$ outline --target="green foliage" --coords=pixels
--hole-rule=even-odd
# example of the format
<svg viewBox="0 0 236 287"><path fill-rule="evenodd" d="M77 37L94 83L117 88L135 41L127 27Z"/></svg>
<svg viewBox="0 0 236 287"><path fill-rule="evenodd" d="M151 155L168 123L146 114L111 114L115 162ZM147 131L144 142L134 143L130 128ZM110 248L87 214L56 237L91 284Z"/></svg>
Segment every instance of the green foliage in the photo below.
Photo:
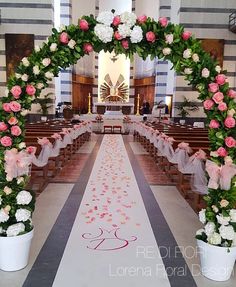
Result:
<svg viewBox="0 0 236 287"><path fill-rule="evenodd" d="M179 114L177 114L181 116L181 118L185 118L188 115L190 115L189 111L193 112L199 110L199 108L196 102L192 101L191 101L184 96L184 100L177 106L175 107L178 111L179 109Z"/></svg>

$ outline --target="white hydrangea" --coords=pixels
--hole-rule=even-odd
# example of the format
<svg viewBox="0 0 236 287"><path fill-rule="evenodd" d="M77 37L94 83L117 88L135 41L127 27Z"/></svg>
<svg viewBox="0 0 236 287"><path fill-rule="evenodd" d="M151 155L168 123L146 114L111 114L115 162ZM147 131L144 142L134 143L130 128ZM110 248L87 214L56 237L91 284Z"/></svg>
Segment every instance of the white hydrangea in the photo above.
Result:
<svg viewBox="0 0 236 287"><path fill-rule="evenodd" d="M57 49L57 44L56 43L52 43L50 46L50 50L51 52L55 52Z"/></svg>
<svg viewBox="0 0 236 287"><path fill-rule="evenodd" d="M45 73L45 77L48 79L52 79L54 76L54 74L52 72L48 71Z"/></svg>
<svg viewBox="0 0 236 287"><path fill-rule="evenodd" d="M139 26L134 26L133 29L132 29L130 34L131 40L132 43L136 43L140 42L143 38L143 32L141 27Z"/></svg>
<svg viewBox="0 0 236 287"><path fill-rule="evenodd" d="M113 31L112 27L107 26L102 24L97 24L94 29L95 34L102 42L107 43L112 41Z"/></svg>
<svg viewBox="0 0 236 287"><path fill-rule="evenodd" d="M35 45L35 49L34 47L35 52L39 52L40 51L40 47L37 45Z"/></svg>
<svg viewBox="0 0 236 287"><path fill-rule="evenodd" d="M230 216L231 220L229 221L233 222L236 222L236 209L231 209L230 212Z"/></svg>
<svg viewBox="0 0 236 287"><path fill-rule="evenodd" d="M171 49L168 47L167 47L162 50L162 51L165 56L171 54Z"/></svg>
<svg viewBox="0 0 236 287"><path fill-rule="evenodd" d="M25 225L22 223L18 223L14 224L8 227L6 233L8 237L15 236L16 236L22 232L26 231L25 230Z"/></svg>
<svg viewBox="0 0 236 287"><path fill-rule="evenodd" d="M220 215L216 215L217 220L219 224L224 225L228 225L230 220L230 219L229 215L228 217L224 217L221 213Z"/></svg>
<svg viewBox="0 0 236 287"><path fill-rule="evenodd" d="M223 239L229 240L233 240L235 235L235 233L233 227L234 226L228 225L229 226L221 225L221 227L219 229L220 234Z"/></svg>
<svg viewBox="0 0 236 287"><path fill-rule="evenodd" d="M51 59L49 58L44 58L42 61L43 66L45 66L46 67L50 65L51 61Z"/></svg>
<svg viewBox="0 0 236 287"><path fill-rule="evenodd" d="M187 49L185 50L184 50L183 54L183 58L187 59L191 57L191 53L192 53L191 49Z"/></svg>
<svg viewBox="0 0 236 287"><path fill-rule="evenodd" d="M27 57L23 57L25 58L22 58L22 62L25 67L28 67L30 64Z"/></svg>
<svg viewBox="0 0 236 287"><path fill-rule="evenodd" d="M134 25L135 25L137 17L134 13L130 12L126 12L128 11L125 12L120 15L121 21L122 22L130 26L130 27Z"/></svg>
<svg viewBox="0 0 236 287"><path fill-rule="evenodd" d="M200 229L196 231L196 235L202 235L202 233L206 232L203 230L205 229Z"/></svg>
<svg viewBox="0 0 236 287"><path fill-rule="evenodd" d="M15 215L17 222L23 221L24 222L30 219L31 215L31 212L30 211L26 209L20 208L19 210L18 208L15 214Z"/></svg>
<svg viewBox="0 0 236 287"><path fill-rule="evenodd" d="M193 61L195 62L199 62L199 58L198 54L194 53L192 56Z"/></svg>
<svg viewBox="0 0 236 287"><path fill-rule="evenodd" d="M205 232L207 236L208 236L214 232L215 230L215 224L212 222L208 222L205 226Z"/></svg>
<svg viewBox="0 0 236 287"><path fill-rule="evenodd" d="M27 191L25 190L23 190L19 192L16 198L17 202L17 204L24 205L26 205L30 203L32 199L32 195Z"/></svg>
<svg viewBox="0 0 236 287"><path fill-rule="evenodd" d="M203 76L201 77L208 78L210 74L210 71L206 68L205 67L202 71L201 75Z"/></svg>
<svg viewBox="0 0 236 287"><path fill-rule="evenodd" d="M22 80L26 82L27 81L28 81L29 76L27 74L23 74L21 77Z"/></svg>
<svg viewBox="0 0 236 287"><path fill-rule="evenodd" d="M168 34L166 35L165 36L165 43L168 44L172 44L173 42L173 37L174 39L173 34Z"/></svg>
<svg viewBox="0 0 236 287"><path fill-rule="evenodd" d="M8 212L7 214L6 211L2 208L0 211L0 222L6 222L9 218Z"/></svg>
<svg viewBox="0 0 236 287"><path fill-rule="evenodd" d="M40 82L40 84L39 82L36 86L37 89L41 89L44 88L44 84Z"/></svg>
<svg viewBox="0 0 236 287"><path fill-rule="evenodd" d="M68 43L68 45L70 49L74 49L74 48L76 44L76 43L72 38Z"/></svg>
<svg viewBox="0 0 236 287"><path fill-rule="evenodd" d="M200 223L201 221L204 225L206 222L206 214L205 216L206 209L202 209L199 213L199 217Z"/></svg>
<svg viewBox="0 0 236 287"><path fill-rule="evenodd" d="M213 245L217 245L221 244L221 241L222 239L219 233L215 232L213 232L213 233L209 235L207 239L208 243Z"/></svg>
<svg viewBox="0 0 236 287"><path fill-rule="evenodd" d="M118 27L118 31L121 37L124 38L125 38L131 35L131 31L130 26L129 26L125 24L120 24Z"/></svg>
<svg viewBox="0 0 236 287"><path fill-rule="evenodd" d="M184 72L186 75L192 74L192 69L190 68L186 68L185 67Z"/></svg>
<svg viewBox="0 0 236 287"><path fill-rule="evenodd" d="M33 73L34 75L38 75L40 72L39 66L37 65L33 67Z"/></svg>
<svg viewBox="0 0 236 287"><path fill-rule="evenodd" d="M109 26L112 24L114 18L114 14L112 12L108 11L104 11L100 13L99 14L97 18L97 20L98 22L103 24Z"/></svg>

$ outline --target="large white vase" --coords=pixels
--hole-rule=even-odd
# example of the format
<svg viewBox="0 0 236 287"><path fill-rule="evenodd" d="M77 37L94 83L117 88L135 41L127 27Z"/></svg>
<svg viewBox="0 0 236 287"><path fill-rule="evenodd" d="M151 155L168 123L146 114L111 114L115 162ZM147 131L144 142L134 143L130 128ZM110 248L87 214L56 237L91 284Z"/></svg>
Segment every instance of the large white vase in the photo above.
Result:
<svg viewBox="0 0 236 287"><path fill-rule="evenodd" d="M236 247L229 247L231 248L224 247L220 247L209 244L201 240L197 240L197 245L198 243L201 265L201 273L206 277L212 280L219 281L225 281L229 279L233 270L236 258Z"/></svg>
<svg viewBox="0 0 236 287"><path fill-rule="evenodd" d="M24 268L28 264L29 254L31 242L33 235L33 230L23 235L22 235L10 237L0 237L0 269L4 271L16 271Z"/></svg>

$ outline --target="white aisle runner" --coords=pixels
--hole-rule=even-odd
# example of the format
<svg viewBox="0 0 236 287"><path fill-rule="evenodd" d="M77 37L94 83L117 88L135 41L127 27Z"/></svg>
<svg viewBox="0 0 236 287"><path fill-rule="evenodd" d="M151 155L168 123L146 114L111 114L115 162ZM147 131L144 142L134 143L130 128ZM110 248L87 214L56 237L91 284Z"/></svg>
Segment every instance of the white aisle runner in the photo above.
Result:
<svg viewBox="0 0 236 287"><path fill-rule="evenodd" d="M55 279L53 286L56 287L74 286L79 287L119 287L143 287L170 286L165 270L151 227L136 180L121 135L105 135L100 148L91 174L74 224L57 273Z"/></svg>

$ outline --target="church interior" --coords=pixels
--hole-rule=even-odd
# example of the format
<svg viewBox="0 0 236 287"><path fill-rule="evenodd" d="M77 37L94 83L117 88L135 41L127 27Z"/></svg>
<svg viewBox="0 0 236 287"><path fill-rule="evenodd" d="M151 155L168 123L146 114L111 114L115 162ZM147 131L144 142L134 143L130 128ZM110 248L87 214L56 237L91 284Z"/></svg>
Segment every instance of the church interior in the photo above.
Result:
<svg viewBox="0 0 236 287"><path fill-rule="evenodd" d="M0 287L66 287L154 286L169 287L230 287L236 284L236 54L236 0L144 0L0 0Z"/></svg>

